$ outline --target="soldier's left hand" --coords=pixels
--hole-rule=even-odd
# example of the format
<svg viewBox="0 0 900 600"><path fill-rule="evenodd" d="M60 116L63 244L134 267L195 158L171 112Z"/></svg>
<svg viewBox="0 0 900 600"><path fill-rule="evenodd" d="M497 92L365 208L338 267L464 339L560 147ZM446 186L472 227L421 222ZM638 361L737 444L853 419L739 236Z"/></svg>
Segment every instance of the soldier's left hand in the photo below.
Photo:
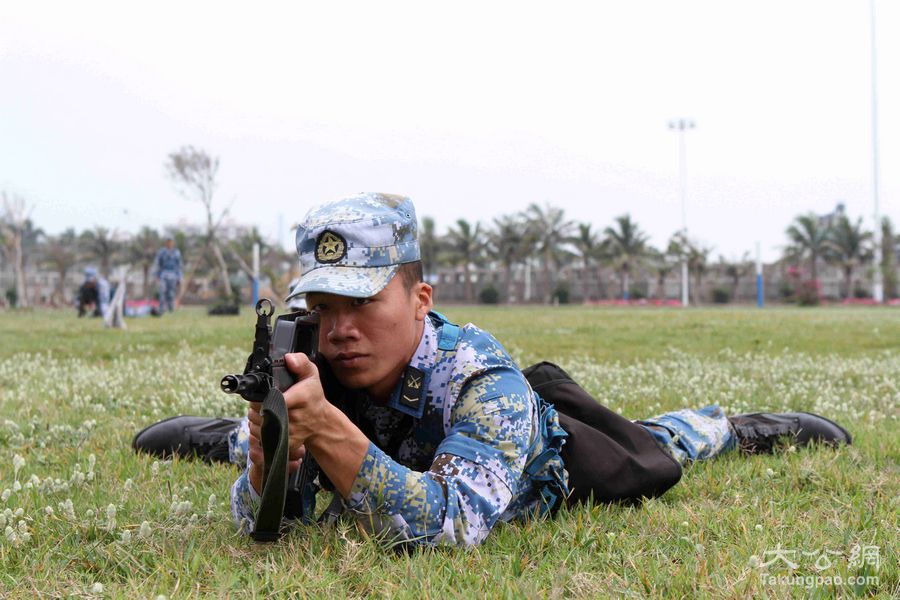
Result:
<svg viewBox="0 0 900 600"><path fill-rule="evenodd" d="M298 381L283 393L289 417L289 448L291 460L297 460L303 455L303 443L312 435L324 429L327 423L330 405L325 397L320 380L317 366L303 353L285 354L285 364Z"/></svg>

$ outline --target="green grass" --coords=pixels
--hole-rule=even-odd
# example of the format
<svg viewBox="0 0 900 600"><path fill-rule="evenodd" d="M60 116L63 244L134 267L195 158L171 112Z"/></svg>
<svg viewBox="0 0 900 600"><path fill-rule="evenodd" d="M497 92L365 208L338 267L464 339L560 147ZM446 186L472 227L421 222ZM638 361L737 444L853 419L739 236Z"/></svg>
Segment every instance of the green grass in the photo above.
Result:
<svg viewBox="0 0 900 600"><path fill-rule="evenodd" d="M297 597L760 597L898 596L900 457L900 311L884 309L629 309L448 307L444 313L457 322L473 321L496 335L523 365L545 358L557 361L601 401L632 419L687 405L718 403L733 413L754 408L815 410L842 422L855 434L855 446L839 450L802 448L772 456L729 455L688 468L677 487L638 508L598 506L564 510L554 520L499 525L482 546L472 549L427 549L397 556L344 525L335 530L297 529L275 546L258 546L235 534L226 500L236 469L179 460L159 463L130 452L130 437L142 426L172 414L239 415L243 402L216 391L220 375L241 369L252 340L253 316L209 318L194 309L163 318L128 320L128 331L107 331L95 320L76 320L70 312L10 312L0 314L0 491L10 490L0 509L0 597ZM762 580L765 572L775 576L875 576L878 581L860 586L818 584L810 588ZM850 564L853 549L876 546L880 564ZM760 568L778 548L794 552L795 572L781 562ZM14 455L25 460L15 475Z"/></svg>

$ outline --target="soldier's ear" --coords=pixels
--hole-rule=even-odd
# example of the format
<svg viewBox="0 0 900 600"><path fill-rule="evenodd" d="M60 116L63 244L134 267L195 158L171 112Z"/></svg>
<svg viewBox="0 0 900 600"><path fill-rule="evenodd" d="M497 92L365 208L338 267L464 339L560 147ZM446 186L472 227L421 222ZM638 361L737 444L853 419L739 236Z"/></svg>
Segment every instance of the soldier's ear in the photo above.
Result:
<svg viewBox="0 0 900 600"><path fill-rule="evenodd" d="M433 308L433 289L428 283L420 282L414 285L411 291L415 298L416 308L416 320L423 322L427 315Z"/></svg>

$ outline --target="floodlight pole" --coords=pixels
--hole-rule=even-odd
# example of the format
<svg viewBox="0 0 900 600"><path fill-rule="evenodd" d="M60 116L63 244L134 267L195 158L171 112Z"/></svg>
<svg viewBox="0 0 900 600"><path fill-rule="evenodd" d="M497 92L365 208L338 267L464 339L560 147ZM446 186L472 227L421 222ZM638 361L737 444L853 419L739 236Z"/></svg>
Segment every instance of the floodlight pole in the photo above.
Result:
<svg viewBox="0 0 900 600"><path fill-rule="evenodd" d="M875 0L870 0L871 36L871 98L872 156L873 180L872 184L874 207L874 259L873 298L878 304L883 303L884 299L882 263L882 254L881 227L879 209L879 167L877 118L878 114L877 97L876 27L875 10Z"/></svg>
<svg viewBox="0 0 900 600"><path fill-rule="evenodd" d="M678 132L679 140L679 169L683 243L687 246L686 201L687 170L686 157L686 152L685 131L695 127L695 123L687 119L681 118L669 122L669 128ZM682 257L682 306L686 308L689 304L689 288L688 267L687 256L685 247Z"/></svg>
<svg viewBox="0 0 900 600"><path fill-rule="evenodd" d="M760 242L756 242L756 279L757 301L757 306L761 309L764 305L763 269L762 264Z"/></svg>
<svg viewBox="0 0 900 600"><path fill-rule="evenodd" d="M259 299L259 289L260 267L260 245L258 242L254 242L252 256L252 269L253 273L252 280L252 298L253 306L255 306Z"/></svg>

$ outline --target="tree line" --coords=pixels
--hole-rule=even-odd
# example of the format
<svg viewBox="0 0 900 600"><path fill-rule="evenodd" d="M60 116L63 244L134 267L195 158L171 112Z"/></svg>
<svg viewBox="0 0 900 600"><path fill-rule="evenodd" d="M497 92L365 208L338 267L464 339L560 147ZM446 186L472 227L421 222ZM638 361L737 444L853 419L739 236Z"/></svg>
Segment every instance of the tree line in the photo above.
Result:
<svg viewBox="0 0 900 600"><path fill-rule="evenodd" d="M274 293L286 295L292 268L296 261L292 254L265 240L256 227L225 227L228 209L214 206L219 159L194 146L185 146L167 156L163 165L177 192L187 200L201 204L206 216L204 226L186 228L168 227L161 231L145 225L135 234L113 231L102 225L78 232L72 227L55 236L47 234L32 222L25 198L2 191L3 211L0 215L0 256L14 273L14 285L5 292L7 304L24 307L30 303L25 283L25 272L29 267L51 271L57 275L57 287L45 301L56 306L66 303L66 278L75 267L93 264L104 277L110 277L114 267L127 266L142 271L144 296L149 296L151 272L155 258L165 239L173 238L183 257L184 279L180 288L177 303L191 288L192 282L198 278L212 279L221 290L222 300L229 302L240 301L232 285L233 274L242 273L248 278L254 277L251 268L253 246L260 245L260 273L269 279Z"/></svg>
<svg viewBox="0 0 900 600"><path fill-rule="evenodd" d="M659 295L667 278L680 276L679 265L687 263L694 303L701 303L702 282L711 271L730 281L730 289L721 293L736 297L740 281L754 272L749 252L738 258L712 260L713 248L676 230L663 247L656 247L629 214L620 215L603 228L569 219L562 208L534 203L523 210L493 218L489 223L459 219L441 235L433 218L423 217L419 233L424 273L433 282L439 269L454 269L462 273L465 301L475 301L472 270L485 267L500 270L507 288L496 293L511 299L514 269L532 268L543 281L541 301L549 304L562 288L561 273L565 267L581 270L584 300L592 300L588 281L598 281L601 268L616 274L619 296L626 299L639 293L633 277L654 278ZM296 256L265 240L255 228L230 228L223 226L229 210L214 205L219 160L201 149L185 146L167 156L163 166L179 195L204 207L205 221L201 227L156 229L145 226L133 235L98 226L78 232L72 227L56 235L46 234L31 221L24 198L2 191L3 211L0 215L0 255L4 269L14 272L14 282L6 295L10 305L28 306L24 272L29 269L49 270L58 276L58 285L47 302L58 305L65 303L66 278L78 265L95 264L104 276L110 276L114 267L125 265L142 271L144 294L149 293L151 272L156 253L166 238L172 236L185 259L185 280L179 293L179 301L196 277L213 281L226 301L235 298L231 277L238 272L252 278L249 264L254 243L261 245L261 273L269 279L275 295L286 295L289 280L296 270ZM874 234L864 228L862 218L852 220L840 210L823 218L812 213L797 216L785 231L787 241L781 262L792 267L799 284L818 294L818 272L822 265L837 265L843 272L842 298L860 293L853 284L861 269L873 269ZM896 256L897 237L889 218L881 222L882 265L888 298L897 295Z"/></svg>
<svg viewBox="0 0 900 600"><path fill-rule="evenodd" d="M512 297L512 269L530 263L539 271L544 281L542 300L547 304L562 284L560 274L565 266L581 269L582 299L593 300L587 286L591 280L598 280L597 269L603 268L617 273L620 297L627 299L635 294L631 279L639 271L643 277L654 277L661 295L664 282L673 274L680 277L679 266L686 261L694 302L699 303L704 278L712 271L730 282L730 288L723 293L734 299L741 280L755 272L749 251L739 258L713 257L713 247L676 230L662 248L648 243L649 237L628 213L618 216L604 229L595 229L593 224L567 219L563 209L547 205L532 204L524 210L494 218L488 225L459 218L443 236L436 235L434 220L423 218L420 236L425 272L433 275L439 267L451 267L462 271L465 284L465 300L475 301L470 270L476 265L489 265L503 270L507 298ZM781 262L790 267L799 284L818 288L818 271L822 264L838 266L845 276L840 296L846 298L863 293L858 286L854 289L854 276L860 275L861 268L873 268L873 233L863 228L862 217L854 221L839 211L824 218L811 213L797 216L785 231L787 239ZM896 257L898 240L888 217L882 220L882 266L889 297L897 294Z"/></svg>
<svg viewBox="0 0 900 600"><path fill-rule="evenodd" d="M231 300L235 292L233 282L238 272L252 278L250 265L254 242L260 244L260 272L270 279L274 292L286 294L290 268L296 261L295 256L267 241L256 228L236 228L234 235L219 233L217 238L228 279L223 281L220 271L222 267L215 256L209 252L210 243L205 232L168 227L161 230L146 226L133 234L118 232L99 226L80 231L70 228L56 235L48 234L26 219L17 233L4 223L6 234L1 237L3 262L15 273L14 285L5 291L7 305L28 307L30 295L26 291L24 273L28 270L44 270L55 274L56 286L51 295L43 300L53 306L65 305L72 293L66 294L67 278L82 267L94 265L105 278L113 276L119 267L126 266L141 273L143 295L149 297L151 293L155 256L167 238L171 237L184 256L184 280L179 292L179 301L191 288L191 283L198 279L211 279L225 299Z"/></svg>

